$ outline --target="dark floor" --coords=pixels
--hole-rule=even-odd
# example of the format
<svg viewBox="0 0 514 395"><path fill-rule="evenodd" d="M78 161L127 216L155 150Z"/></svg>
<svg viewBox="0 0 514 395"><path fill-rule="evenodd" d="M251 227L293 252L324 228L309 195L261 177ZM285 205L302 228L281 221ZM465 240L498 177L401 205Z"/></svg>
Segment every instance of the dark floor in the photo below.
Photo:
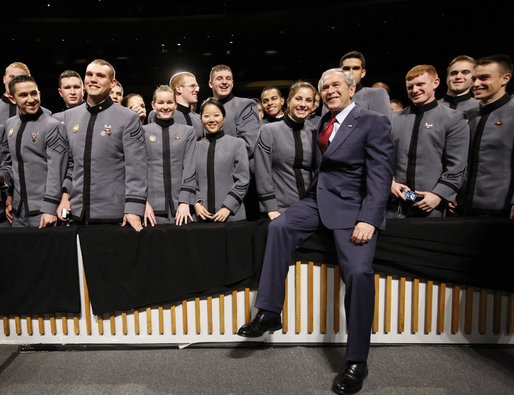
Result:
<svg viewBox="0 0 514 395"><path fill-rule="evenodd" d="M77 394L107 393L112 394L138 394L161 393L192 394L202 393L235 394L261 393L272 394L330 394L332 381L343 365L344 347L306 347L302 346L280 347L263 346L251 348L208 347L136 349L119 350L86 348L82 351L73 350L49 351L20 351L17 346L0 345L0 394L27 393ZM370 372L361 393L385 394L514 394L514 347L408 345L410 346L372 346L368 362Z"/></svg>

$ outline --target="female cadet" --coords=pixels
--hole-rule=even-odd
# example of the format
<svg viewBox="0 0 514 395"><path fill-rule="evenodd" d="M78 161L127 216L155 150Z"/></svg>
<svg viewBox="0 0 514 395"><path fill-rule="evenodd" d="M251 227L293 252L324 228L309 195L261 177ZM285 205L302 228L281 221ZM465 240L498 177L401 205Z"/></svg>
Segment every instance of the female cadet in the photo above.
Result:
<svg viewBox="0 0 514 395"><path fill-rule="evenodd" d="M211 220L215 222L234 221L246 219L245 210L242 204L249 185L250 178L248 157L244 140L232 136L226 135L222 129L226 114L222 102L210 98L203 102L200 111L201 120L206 133L205 137L197 143L196 160L196 169L198 180L198 186L197 201L194 206L197 216L203 220Z"/></svg>
<svg viewBox="0 0 514 395"><path fill-rule="evenodd" d="M176 107L174 92L169 86L161 85L154 91L152 105L156 113L156 122L143 126L145 134L147 157L148 181L148 195L144 219L145 227L149 221L152 226L156 224L174 222L179 226L192 220L189 205L194 203L196 187L195 162L194 164L196 139L195 129L191 126L175 123L173 117Z"/></svg>
<svg viewBox="0 0 514 395"><path fill-rule="evenodd" d="M297 82L291 87L287 101L287 108L286 115L282 121L262 125L254 156L256 183L261 212L265 213L272 220L280 215L291 205L302 198L311 180L312 174L313 144L313 137L315 133L315 126L308 121L314 107L316 89L310 84L306 82Z"/></svg>

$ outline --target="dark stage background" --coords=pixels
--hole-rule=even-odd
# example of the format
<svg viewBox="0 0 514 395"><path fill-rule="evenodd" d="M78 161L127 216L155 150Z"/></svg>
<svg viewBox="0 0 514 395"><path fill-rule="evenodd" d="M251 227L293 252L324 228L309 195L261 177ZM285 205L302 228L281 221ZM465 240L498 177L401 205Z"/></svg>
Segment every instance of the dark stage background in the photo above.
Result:
<svg viewBox="0 0 514 395"><path fill-rule="evenodd" d="M42 104L55 112L64 106L56 91L58 75L65 69L73 69L83 75L88 62L95 58L104 58L113 64L126 93L135 92L142 94L149 107L153 90L158 85L167 83L171 75L180 70L189 70L195 74L200 85L200 100L207 98L211 92L207 84L210 67L223 62L233 68L235 82L235 94L250 97L258 96L263 86L271 83L282 87L285 95L289 84L300 78L316 83L322 71L337 65L341 55L350 50L360 50L366 56L368 73L363 82L366 87L382 80L392 87L391 97L407 102L404 90L404 74L414 65L424 63L435 65L444 81L447 64L456 55L467 54L477 58L499 52L513 55L509 12L505 8L506 2L482 1L478 7L475 2L384 0L340 1L312 1L306 6L286 1L265 2L225 1L138 1L128 0L48 1L3 2L0 11L2 33L0 38L1 68L14 61L23 61L29 66L42 91ZM437 92L439 97L445 94L446 87L444 82Z"/></svg>

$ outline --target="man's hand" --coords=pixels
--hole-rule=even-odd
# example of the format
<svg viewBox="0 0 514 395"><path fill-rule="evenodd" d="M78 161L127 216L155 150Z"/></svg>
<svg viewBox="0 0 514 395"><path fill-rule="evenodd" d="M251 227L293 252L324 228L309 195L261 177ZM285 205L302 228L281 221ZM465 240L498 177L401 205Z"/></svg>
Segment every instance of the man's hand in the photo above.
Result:
<svg viewBox="0 0 514 395"><path fill-rule="evenodd" d="M142 230L143 228L141 223L141 219L138 215L134 214L128 214L128 213L124 215L122 225L120 226L125 226L128 222L132 228L138 232Z"/></svg>
<svg viewBox="0 0 514 395"><path fill-rule="evenodd" d="M412 206L417 207L423 211L428 212L430 212L439 205L441 201L441 197L431 192L421 191L416 191L414 192L425 197L422 200L418 202Z"/></svg>
<svg viewBox="0 0 514 395"><path fill-rule="evenodd" d="M457 200L452 201L454 202L448 202L448 211L453 214L456 214L457 211L456 210L458 205Z"/></svg>
<svg viewBox="0 0 514 395"><path fill-rule="evenodd" d="M268 211L268 216L270 220L274 220L276 218L281 215L279 211L270 211L269 213Z"/></svg>
<svg viewBox="0 0 514 395"><path fill-rule="evenodd" d="M130 109L138 114L142 122L143 122L146 117L146 109L142 107L138 104L135 104L129 107Z"/></svg>
<svg viewBox="0 0 514 395"><path fill-rule="evenodd" d="M212 215L201 203L197 202L194 206L197 217L198 216L203 220L211 219L212 221Z"/></svg>
<svg viewBox="0 0 514 395"><path fill-rule="evenodd" d="M64 221L68 221L69 219L70 218L66 219L62 218L62 211L64 207L68 212L71 212L71 205L69 199L69 194L65 192L62 195L60 204L59 205L56 213L59 220Z"/></svg>
<svg viewBox="0 0 514 395"><path fill-rule="evenodd" d="M374 226L364 222L358 222L355 227L352 235L351 240L354 244L359 245L365 244L370 241L373 236L375 230Z"/></svg>
<svg viewBox="0 0 514 395"><path fill-rule="evenodd" d="M212 218L214 222L225 222L229 215L230 215L230 211L228 208L224 207L223 207L215 213Z"/></svg>
<svg viewBox="0 0 514 395"><path fill-rule="evenodd" d="M5 212L7 220L12 224L13 220L12 209L12 196L7 196L5 203Z"/></svg>
<svg viewBox="0 0 514 395"><path fill-rule="evenodd" d="M512 219L510 220L514 219L514 205L512 205L511 208L509 219Z"/></svg>
<svg viewBox="0 0 514 395"><path fill-rule="evenodd" d="M409 190L411 189L407 186L403 184L397 182L393 180L392 182L391 189L391 193L392 195L405 201L406 201L406 199L403 194L402 191L403 190Z"/></svg>
<svg viewBox="0 0 514 395"><path fill-rule="evenodd" d="M190 211L189 204L185 203L179 203L175 217L175 223L177 226L181 226L183 224L188 224L188 218L190 222L193 222L192 215L191 217Z"/></svg>
<svg viewBox="0 0 514 395"><path fill-rule="evenodd" d="M156 221L153 209L149 203L147 201L146 203L144 217L144 226L147 227L149 222L152 227L156 224Z"/></svg>
<svg viewBox="0 0 514 395"><path fill-rule="evenodd" d="M40 224L39 228L44 228L50 225L56 226L57 222L57 216L49 214L42 214L40 220Z"/></svg>

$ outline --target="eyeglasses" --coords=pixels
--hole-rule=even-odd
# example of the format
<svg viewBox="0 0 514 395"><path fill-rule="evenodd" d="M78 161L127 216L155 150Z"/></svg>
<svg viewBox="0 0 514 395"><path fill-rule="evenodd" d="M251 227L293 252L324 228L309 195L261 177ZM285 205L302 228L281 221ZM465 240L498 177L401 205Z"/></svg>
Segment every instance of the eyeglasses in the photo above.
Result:
<svg viewBox="0 0 514 395"><path fill-rule="evenodd" d="M191 89L193 90L199 87L199 85L197 84L191 84L189 85L181 85L182 87L186 87Z"/></svg>

